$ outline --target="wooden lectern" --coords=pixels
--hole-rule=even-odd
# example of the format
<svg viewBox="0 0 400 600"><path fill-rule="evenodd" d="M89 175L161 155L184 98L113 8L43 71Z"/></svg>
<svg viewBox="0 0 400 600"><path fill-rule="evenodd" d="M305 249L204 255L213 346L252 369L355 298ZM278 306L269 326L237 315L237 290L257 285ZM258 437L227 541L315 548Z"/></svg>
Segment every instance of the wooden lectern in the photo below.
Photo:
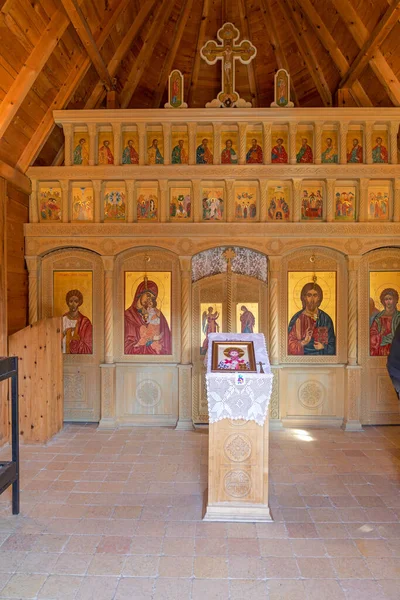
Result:
<svg viewBox="0 0 400 600"><path fill-rule="evenodd" d="M204 517L204 521L228 521L259 522L272 521L268 504L268 456L269 422L267 414L272 387L272 378L263 334L209 334L209 349L213 353L213 342L224 340L228 341L234 346L236 342L251 339L254 343L257 364L261 362L264 372L249 373L234 371L216 372L212 370L212 356L208 356L207 381L207 390L210 420L209 431L209 451L208 496Z"/></svg>

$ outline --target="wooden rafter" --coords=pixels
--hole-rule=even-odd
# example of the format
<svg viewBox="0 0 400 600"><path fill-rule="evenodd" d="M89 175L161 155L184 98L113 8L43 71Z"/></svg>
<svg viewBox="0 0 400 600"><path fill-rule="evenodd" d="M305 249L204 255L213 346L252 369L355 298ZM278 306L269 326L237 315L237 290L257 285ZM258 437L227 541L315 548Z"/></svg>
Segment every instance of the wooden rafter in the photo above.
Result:
<svg viewBox="0 0 400 600"><path fill-rule="evenodd" d="M170 16L174 7L174 1L170 0L161 4L152 24L147 34L140 51L132 67L127 80L121 93L121 108L127 108L144 72L157 45L160 38L164 31Z"/></svg>
<svg viewBox="0 0 400 600"><path fill-rule="evenodd" d="M157 0L145 0L134 20L109 62L107 67L111 77L115 76L118 68L128 52L143 25L154 6ZM96 108L103 100L105 93L104 87L99 80L86 103L85 108L90 109Z"/></svg>
<svg viewBox="0 0 400 600"><path fill-rule="evenodd" d="M247 66L247 70L249 82L250 91L251 93L253 106L258 107L258 94L257 83L255 75L255 57ZM239 0L239 9L241 28L241 33L243 38L250 40L250 32L249 28L248 19L245 6L245 0Z"/></svg>
<svg viewBox="0 0 400 600"><path fill-rule="evenodd" d="M70 22L63 9L61 7L54 15L43 33L38 43L32 51L14 81L0 105L0 137L2 137L16 114L57 44L66 30Z"/></svg>
<svg viewBox="0 0 400 600"><path fill-rule="evenodd" d="M338 47L336 41L333 37L310 0L297 0L299 7L303 10L315 33L331 57L340 75L343 76L349 68L349 62ZM354 81L353 96L357 104L361 106L374 106L359 81Z"/></svg>
<svg viewBox="0 0 400 600"><path fill-rule="evenodd" d="M372 33L365 42L356 58L351 65L339 85L340 88L351 87L358 78L373 57L376 50L392 30L395 24L399 21L400 13L400 0L396 0L386 11L383 17L378 23Z"/></svg>
<svg viewBox="0 0 400 600"><path fill-rule="evenodd" d="M155 95L153 105L154 108L158 108L160 105L165 87L168 82L168 77L175 60L176 55L190 14L194 0L186 0L183 10L181 12L174 37L173 43L168 53L155 90Z"/></svg>
<svg viewBox="0 0 400 600"><path fill-rule="evenodd" d="M203 5L202 14L196 46L196 50L193 67L188 83L188 91L187 102L190 108L193 98L193 93L195 88L197 84L201 62L201 58L200 51L204 44L205 40L205 35L209 14L209 0L203 0Z"/></svg>
<svg viewBox="0 0 400 600"><path fill-rule="evenodd" d="M82 59L79 54L71 64L70 72L64 84L57 94L23 152L17 164L17 168L24 173L40 151L54 125L53 110L58 109L63 109L72 96L76 89L91 66L91 62L89 58L85 58L82 63ZM97 46L101 48L107 40L115 25L120 16L129 4L130 0L120 0L120 2L116 7L111 15L107 15L99 29L99 33L96 39Z"/></svg>
<svg viewBox="0 0 400 600"><path fill-rule="evenodd" d="M108 91L114 89L114 84L97 46L89 26L78 4L77 0L61 0L65 10L79 37L102 82Z"/></svg>
<svg viewBox="0 0 400 600"><path fill-rule="evenodd" d="M301 18L297 9L297 5L295 5L294 0L287 0L278 4L284 14L291 30L292 34L296 41L298 49L311 76L325 106L332 106L332 97L330 89L326 81L323 73L319 66L311 44L308 38L306 30L303 32Z"/></svg>
<svg viewBox="0 0 400 600"><path fill-rule="evenodd" d="M400 106L400 83L396 76L379 49L375 49L374 55L369 62L370 67L382 85L391 100L395 106ZM347 28L352 35L359 48L361 48L367 41L369 37L369 33L359 16L357 12L353 7L349 0L332 0L336 8Z"/></svg>
<svg viewBox="0 0 400 600"><path fill-rule="evenodd" d="M260 0L260 6L262 13L266 34L268 35L271 45L276 57L277 65L279 69L284 69L289 72L290 71L288 62L285 54L282 49L278 34L278 29L276 26L274 14L270 9L269 0ZM291 78L291 94L294 105L299 106L299 102L293 82Z"/></svg>

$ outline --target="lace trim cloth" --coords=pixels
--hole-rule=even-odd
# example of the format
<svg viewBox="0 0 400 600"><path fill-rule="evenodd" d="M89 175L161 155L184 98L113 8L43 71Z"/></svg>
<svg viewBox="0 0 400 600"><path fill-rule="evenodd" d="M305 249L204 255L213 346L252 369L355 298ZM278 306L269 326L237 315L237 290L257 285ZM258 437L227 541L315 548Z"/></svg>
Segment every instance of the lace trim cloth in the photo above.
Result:
<svg viewBox="0 0 400 600"><path fill-rule="evenodd" d="M263 363L264 373L242 373L245 381L242 385L237 384L237 372L231 373L211 373L211 351L207 357L208 369L206 376L209 422L213 423L226 418L236 420L241 419L254 421L262 427L266 418L272 391L273 376L271 372L263 334L230 334L216 333L209 335L209 348L212 348L212 341L253 341L258 372L260 370L259 361Z"/></svg>

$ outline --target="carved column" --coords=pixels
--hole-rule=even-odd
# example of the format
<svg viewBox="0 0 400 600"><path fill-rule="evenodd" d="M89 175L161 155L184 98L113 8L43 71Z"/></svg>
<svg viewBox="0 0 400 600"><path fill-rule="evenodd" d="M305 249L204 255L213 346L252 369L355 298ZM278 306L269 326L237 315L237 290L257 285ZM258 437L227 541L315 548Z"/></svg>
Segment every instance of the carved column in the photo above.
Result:
<svg viewBox="0 0 400 600"><path fill-rule="evenodd" d="M181 325L181 363L178 367L179 375L179 418L176 427L179 430L189 430L193 429L191 408L192 404L191 392L192 388L191 381L192 374L191 355L191 317L192 313L191 292L191 256L179 256L181 275L181 304L182 310Z"/></svg>
<svg viewBox="0 0 400 600"><path fill-rule="evenodd" d="M191 121L188 125L189 150L189 165L195 165L196 163L196 141L197 123L193 123Z"/></svg>
<svg viewBox="0 0 400 600"><path fill-rule="evenodd" d="M270 256L269 259L270 266L269 285L269 354L271 365L275 365L279 364L279 310L280 308L278 299L279 297L279 281L281 266L281 257Z"/></svg>
<svg viewBox="0 0 400 600"><path fill-rule="evenodd" d="M268 199L268 179L259 179L260 193L259 215L258 216L260 222L265 222L267 218L267 214L268 206L267 207Z"/></svg>
<svg viewBox="0 0 400 600"><path fill-rule="evenodd" d="M94 217L93 222L98 223L102 221L102 200L101 195L102 197L101 190L102 184L101 180L92 180L94 195Z"/></svg>
<svg viewBox="0 0 400 600"><path fill-rule="evenodd" d="M195 178L192 182L192 190L193 198L192 202L193 210L193 222L200 222L202 215L202 210L201 187L201 180Z"/></svg>
<svg viewBox="0 0 400 600"><path fill-rule="evenodd" d="M369 179L362 178L360 181L360 198L359 221L364 222L368 220L368 191Z"/></svg>
<svg viewBox="0 0 400 600"><path fill-rule="evenodd" d="M163 123L163 127L164 147L164 164L167 165L171 164L171 124L169 123Z"/></svg>
<svg viewBox="0 0 400 600"><path fill-rule="evenodd" d="M29 223L36 223L39 221L38 214L39 195L40 191L38 184L36 179L32 179L31 182L32 186L31 187L31 192L29 202ZM62 200L64 205L64 197Z"/></svg>
<svg viewBox="0 0 400 600"><path fill-rule="evenodd" d="M104 288L105 292L104 305L104 319L105 363L109 364L113 362L113 318L114 314L113 305L113 286L114 264L114 256L102 256L104 268L105 284Z"/></svg>
<svg viewBox="0 0 400 600"><path fill-rule="evenodd" d="M221 123L214 123L213 126L213 151L214 157L213 164L221 164Z"/></svg>
<svg viewBox="0 0 400 600"><path fill-rule="evenodd" d="M372 156L372 138L373 124L369 122L366 122L365 125L364 129L365 133L365 161L368 165L373 163Z"/></svg>
<svg viewBox="0 0 400 600"><path fill-rule="evenodd" d="M41 258L37 256L29 257L31 256L25 256L25 260L27 265L28 271L29 310L29 324L35 323L39 318L38 291L38 274L40 268Z"/></svg>
<svg viewBox="0 0 400 600"><path fill-rule="evenodd" d="M70 220L70 204L69 184L69 180L60 180L60 184L62 191L62 201L61 214L63 223L68 223Z"/></svg>
<svg viewBox="0 0 400 600"><path fill-rule="evenodd" d="M317 122L315 123L314 134L315 145L314 154L314 163L317 164L321 164L322 144L322 133L323 123Z"/></svg>
<svg viewBox="0 0 400 600"><path fill-rule="evenodd" d="M272 146L271 142L272 130L272 122L262 122L263 142L263 160L264 164L271 164L271 150Z"/></svg>
<svg viewBox="0 0 400 600"><path fill-rule="evenodd" d="M160 222L166 222L168 213L169 213L167 204L168 202L167 194L168 190L168 180L164 179L158 181L160 202L159 207L159 218Z"/></svg>
<svg viewBox="0 0 400 600"><path fill-rule="evenodd" d="M293 213L293 222L297 222L301 221L301 197L302 183L302 179L293 179L293 205L292 209Z"/></svg>
<svg viewBox="0 0 400 600"><path fill-rule="evenodd" d="M297 127L297 123L291 122L289 122L289 163L292 164L296 164L296 141Z"/></svg>
<svg viewBox="0 0 400 600"><path fill-rule="evenodd" d="M138 130L139 146L139 165L145 165L147 162L147 150L146 145L147 147L146 138L146 124L144 123L138 123L137 126Z"/></svg>
<svg viewBox="0 0 400 600"><path fill-rule="evenodd" d="M134 201L134 190L135 180L125 180L127 194L126 213L126 221L129 223L136 221L137 216L136 207Z"/></svg>
<svg viewBox="0 0 400 600"><path fill-rule="evenodd" d="M326 217L327 222L333 222L335 219L335 199L334 195L336 180L328 179L327 182L327 194Z"/></svg>
<svg viewBox="0 0 400 600"><path fill-rule="evenodd" d="M393 221L398 222L400 221L400 180L398 177L394 182L394 202L393 217Z"/></svg>
<svg viewBox="0 0 400 600"><path fill-rule="evenodd" d="M361 256L348 256L348 364L346 368L346 384L345 407L345 415L343 425L344 431L361 431L362 427L360 421L361 386L361 368L358 364L358 276L361 260Z"/></svg>
<svg viewBox="0 0 400 600"><path fill-rule="evenodd" d="M97 127L96 123L91 123L88 125L89 141L89 166L94 166L97 162L98 155L97 148Z"/></svg>
<svg viewBox="0 0 400 600"><path fill-rule="evenodd" d="M340 122L340 164L347 164L347 135L349 126L348 123Z"/></svg>
<svg viewBox="0 0 400 600"><path fill-rule="evenodd" d="M239 134L239 164L242 165L246 164L246 141L247 127L247 123L240 123L238 124Z"/></svg>
<svg viewBox="0 0 400 600"><path fill-rule="evenodd" d="M226 212L227 218L226 216L228 222L233 222L234 220L235 209L234 194L233 185L234 187L234 179L225 179L226 193Z"/></svg>
<svg viewBox="0 0 400 600"><path fill-rule="evenodd" d="M121 135L121 123L113 123L112 128L113 128L114 148L114 164L116 165L120 165L121 163L121 150L122 146Z"/></svg>
<svg viewBox="0 0 400 600"><path fill-rule="evenodd" d="M398 135L399 125L400 125L399 121L392 121L390 124L389 138L390 140L390 161L393 165L398 163Z"/></svg>
<svg viewBox="0 0 400 600"><path fill-rule="evenodd" d="M65 138L64 143L64 162L65 166L71 166L72 162L73 144L73 128L72 124L67 123L63 124L64 138Z"/></svg>

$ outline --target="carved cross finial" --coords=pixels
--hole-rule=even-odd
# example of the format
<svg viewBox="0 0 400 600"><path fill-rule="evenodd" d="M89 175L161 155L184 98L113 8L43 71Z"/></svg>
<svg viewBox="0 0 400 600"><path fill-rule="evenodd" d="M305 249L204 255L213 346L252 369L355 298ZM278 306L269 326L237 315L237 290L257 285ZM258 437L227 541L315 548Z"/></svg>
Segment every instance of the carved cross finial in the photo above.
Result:
<svg viewBox="0 0 400 600"><path fill-rule="evenodd" d="M201 49L200 54L207 64L214 65L219 59L222 63L222 90L218 95L216 99L206 105L207 107L224 106L222 107L247 106L251 107L251 103L247 103L243 100L241 100L239 95L235 90L235 61L238 60L244 64L249 64L257 54L256 49L248 39L235 44L240 36L239 30L231 23L227 22L217 31L217 36L221 43L219 44L213 40L209 40Z"/></svg>
<svg viewBox="0 0 400 600"><path fill-rule="evenodd" d="M228 248L224 251L223 256L227 262L227 266L229 273L231 270L231 261L236 257L236 253L234 249L232 248Z"/></svg>

